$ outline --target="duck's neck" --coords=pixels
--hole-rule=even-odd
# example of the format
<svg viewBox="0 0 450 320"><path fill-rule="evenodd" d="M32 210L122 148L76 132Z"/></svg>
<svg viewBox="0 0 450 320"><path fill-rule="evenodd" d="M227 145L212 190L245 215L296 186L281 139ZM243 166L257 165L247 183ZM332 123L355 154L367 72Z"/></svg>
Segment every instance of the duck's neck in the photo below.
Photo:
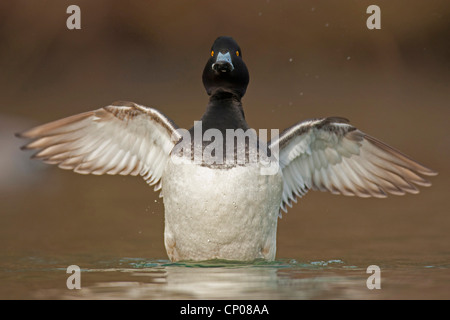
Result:
<svg viewBox="0 0 450 320"><path fill-rule="evenodd" d="M215 128L225 132L226 129L236 129L240 128L245 130L249 128L245 118L240 96L230 92L219 91L212 94L206 110L206 111L202 117L202 126L204 131L211 128Z"/></svg>

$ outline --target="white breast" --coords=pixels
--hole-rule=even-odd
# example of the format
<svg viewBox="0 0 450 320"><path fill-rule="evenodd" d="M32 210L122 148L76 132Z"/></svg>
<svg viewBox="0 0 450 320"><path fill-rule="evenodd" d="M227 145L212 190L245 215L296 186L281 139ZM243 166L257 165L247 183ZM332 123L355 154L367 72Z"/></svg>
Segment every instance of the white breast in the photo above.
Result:
<svg viewBox="0 0 450 320"><path fill-rule="evenodd" d="M260 168L254 166L238 166L228 169L214 169L197 165L187 160L173 162L169 160L163 176L163 188L165 212L165 244L168 255L172 261L185 260L204 260L217 259L240 260L252 260L260 258L271 260L275 259L277 221L280 208L282 189L282 181L281 172L274 175L260 175Z"/></svg>

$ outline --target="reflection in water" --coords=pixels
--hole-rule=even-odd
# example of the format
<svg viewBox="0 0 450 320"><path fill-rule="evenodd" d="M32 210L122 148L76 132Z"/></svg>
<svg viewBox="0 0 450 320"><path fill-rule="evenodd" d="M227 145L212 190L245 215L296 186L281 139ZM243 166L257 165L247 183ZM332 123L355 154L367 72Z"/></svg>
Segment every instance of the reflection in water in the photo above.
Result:
<svg viewBox="0 0 450 320"><path fill-rule="evenodd" d="M353 267L344 266L342 261L338 260L323 262L300 264L295 261L279 261L272 263L264 263L248 264L212 262L189 264L138 261L130 263L130 268L82 269L82 290L77 290L42 290L37 293L37 298L50 299L58 298L67 299L318 299L330 297L345 299L360 299L365 297L366 288L364 270ZM89 282L94 278L94 283Z"/></svg>

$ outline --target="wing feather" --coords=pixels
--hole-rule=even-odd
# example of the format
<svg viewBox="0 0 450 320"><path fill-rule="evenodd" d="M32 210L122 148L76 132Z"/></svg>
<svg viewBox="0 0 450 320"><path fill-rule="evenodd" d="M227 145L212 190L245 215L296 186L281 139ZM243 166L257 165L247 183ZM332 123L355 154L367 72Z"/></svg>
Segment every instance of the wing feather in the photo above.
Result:
<svg viewBox="0 0 450 320"><path fill-rule="evenodd" d="M436 172L424 166L397 150L355 128L344 118L333 117L329 118L309 120L299 123L284 131L275 141L271 141L269 145L272 149L276 144L279 149L279 161L284 181L281 208L286 212L286 205L291 207L296 198L305 194L309 189L325 191L350 196L385 198L387 194L402 195L406 193L419 193L417 186L428 186L432 184L422 176L436 176Z"/></svg>
<svg viewBox="0 0 450 320"><path fill-rule="evenodd" d="M38 150L32 157L40 159L47 163L58 165L61 169L72 170L81 174L141 175L150 184L154 184L160 180L171 151L176 142L180 139L176 125L168 118L159 111L130 102L118 102L106 107L72 116L45 124L31 129L17 136L34 140L22 148ZM161 183L157 186L161 189Z"/></svg>

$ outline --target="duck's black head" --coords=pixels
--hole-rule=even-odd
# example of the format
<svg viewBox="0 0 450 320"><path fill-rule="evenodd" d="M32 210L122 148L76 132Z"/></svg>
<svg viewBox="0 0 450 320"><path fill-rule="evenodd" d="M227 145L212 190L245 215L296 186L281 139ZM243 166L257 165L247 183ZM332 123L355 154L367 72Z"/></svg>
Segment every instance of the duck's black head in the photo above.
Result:
<svg viewBox="0 0 450 320"><path fill-rule="evenodd" d="M215 95L225 91L238 97L239 99L245 94L247 86L249 82L249 74L246 66L242 58L242 53L240 48L234 39L230 37L222 36L215 40L212 46L210 54L211 55L204 69L202 79L208 95Z"/></svg>

